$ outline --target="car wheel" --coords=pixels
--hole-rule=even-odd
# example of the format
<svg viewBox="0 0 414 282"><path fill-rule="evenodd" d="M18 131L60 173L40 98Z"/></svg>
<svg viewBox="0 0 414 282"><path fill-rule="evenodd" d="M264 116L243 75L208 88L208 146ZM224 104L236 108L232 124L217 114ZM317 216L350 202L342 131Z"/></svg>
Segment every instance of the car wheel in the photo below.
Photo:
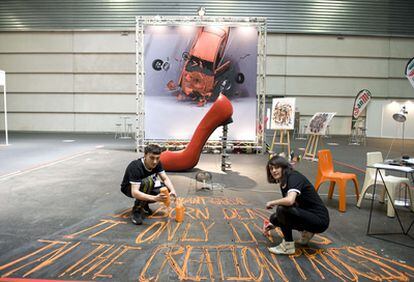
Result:
<svg viewBox="0 0 414 282"><path fill-rule="evenodd" d="M182 58L186 61L190 59L190 57L189 52L183 52L182 54Z"/></svg>
<svg viewBox="0 0 414 282"><path fill-rule="evenodd" d="M170 67L170 63L166 61L162 64L162 68L164 71L168 71Z"/></svg>
<svg viewBox="0 0 414 282"><path fill-rule="evenodd" d="M231 90L232 90L232 85L230 79L227 77L223 77L217 81L213 90L212 95L209 100L211 101L215 101L218 97L220 93L221 93L227 96L229 95Z"/></svg>
<svg viewBox="0 0 414 282"><path fill-rule="evenodd" d="M220 91L224 93L227 93L232 87L232 85L229 79L225 78L227 79L222 80L220 83Z"/></svg>
<svg viewBox="0 0 414 282"><path fill-rule="evenodd" d="M155 59L152 63L152 68L157 71L160 71L161 70L164 63L161 59Z"/></svg>
<svg viewBox="0 0 414 282"><path fill-rule="evenodd" d="M236 76L235 81L240 84L241 84L245 81L245 77L243 73L238 73Z"/></svg>

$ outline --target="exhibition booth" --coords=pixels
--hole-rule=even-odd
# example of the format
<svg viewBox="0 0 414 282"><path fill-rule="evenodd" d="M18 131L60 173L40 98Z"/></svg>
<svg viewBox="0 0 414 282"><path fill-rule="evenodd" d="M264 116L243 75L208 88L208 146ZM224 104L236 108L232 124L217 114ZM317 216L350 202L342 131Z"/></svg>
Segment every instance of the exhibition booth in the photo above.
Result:
<svg viewBox="0 0 414 282"><path fill-rule="evenodd" d="M3 219L0 234L0 281L47 281L41 279L89 281L297 281L359 281L408 281L414 277L412 250L414 246L414 100L378 93L377 88L363 82L353 85L342 95L286 91L299 83L304 89L315 82L313 74L301 75L292 70L303 57L341 61L341 56L296 53L286 46L297 42L284 35L284 54L268 53L267 18L260 17L207 16L201 6L196 16L136 16L133 31L123 31L115 38L133 43L133 51L119 51L131 67L130 57L136 58L133 70L89 75L98 77L135 76L132 92L113 91L100 95L94 107L109 107L124 96L131 111L114 109L97 117L110 116L110 130L94 135L87 133L48 132L37 140L31 132L12 132L13 138L9 141L8 122L19 115L16 99L11 99L11 118L7 119L6 73L0 70L0 89L4 90L4 141L0 139L0 152L4 158L0 167L0 209ZM83 92L74 86L86 72L81 69L69 80L73 88L64 93L68 103L80 106L71 113L61 113L76 123L85 101L98 93L88 89ZM120 58L105 50L95 56L80 48L70 55L89 58L95 65L100 60L116 61ZM414 57L399 71L409 80L406 86L414 88ZM283 72L269 74L268 70L275 61L283 62ZM269 81L285 90L272 93ZM67 62L81 65L81 59L68 58ZM328 74L334 81L328 89L335 89L336 74ZM84 115L92 120L93 111L86 108ZM342 43L343 37L334 35L334 44ZM16 88L16 73L8 71ZM59 56L69 52L53 50L53 54ZM47 108L41 115L57 113ZM344 76L343 85L353 78ZM18 96L20 91L13 90L11 95ZM100 103L107 95L109 103ZM390 82L387 91L394 91ZM27 155L35 160L26 162ZM123 83L108 81L110 85Z"/></svg>
<svg viewBox="0 0 414 282"><path fill-rule="evenodd" d="M388 153L384 156L379 152L367 152L364 165L365 179L362 187L355 173L338 172L334 167L334 157L337 143L328 141L331 136L329 128L337 113L316 111L311 117L302 117L296 101L299 97L266 97L266 22L265 18L210 17L202 15L197 17L136 17L137 112L136 149L141 152L149 144L159 144L167 149L161 156L161 161L167 172L186 172L197 167L202 152L219 152L221 156L221 171L231 171L231 153L248 153L284 156L294 166L300 161L317 161L317 175L314 185L317 192L322 183L330 182L328 198L332 199L336 185L338 190L338 210L346 213L348 197L354 196L360 208L362 199L373 189L367 234L371 235L370 231L371 217L377 185L385 186L381 199L388 202L387 217L397 217L402 233L407 236L413 224L404 227L397 211L398 201L414 210L412 191L410 181L414 175L414 157L409 155L413 150L405 147L406 140L414 139L414 104L410 101L375 99L375 94L368 89L360 89L356 94L353 105L349 110L351 114L349 134L346 139L346 147L367 146L367 137L390 138ZM405 70L406 76L412 85L414 63L410 59ZM400 154L390 154L396 139L401 146ZM205 181L212 181L210 172L201 170ZM401 191L406 194L405 200L401 200ZM402 172L403 177L389 175ZM342 164L352 168L351 164ZM350 187L348 179L353 183Z"/></svg>

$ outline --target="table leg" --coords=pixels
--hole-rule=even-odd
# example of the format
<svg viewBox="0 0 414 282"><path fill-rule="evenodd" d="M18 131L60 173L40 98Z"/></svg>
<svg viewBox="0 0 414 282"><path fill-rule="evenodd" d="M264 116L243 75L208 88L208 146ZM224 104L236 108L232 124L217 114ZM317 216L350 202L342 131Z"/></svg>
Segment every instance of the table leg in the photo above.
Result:
<svg viewBox="0 0 414 282"><path fill-rule="evenodd" d="M374 183L373 192L371 202L369 218L367 230L367 233L365 234L369 235L370 233L369 234L371 224L373 208L375 196L377 182L377 178L379 170L380 169L376 169Z"/></svg>

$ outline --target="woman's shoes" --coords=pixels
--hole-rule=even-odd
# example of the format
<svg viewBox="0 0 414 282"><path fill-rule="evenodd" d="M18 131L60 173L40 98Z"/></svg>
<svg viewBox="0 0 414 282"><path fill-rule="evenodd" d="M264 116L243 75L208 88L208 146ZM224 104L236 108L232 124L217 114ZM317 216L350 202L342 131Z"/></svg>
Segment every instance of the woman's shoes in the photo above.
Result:
<svg viewBox="0 0 414 282"><path fill-rule="evenodd" d="M280 254L291 255L295 253L295 242L285 241L283 238L282 243L281 242L278 246L269 248L268 249L271 253L276 254ZM302 231L301 233L301 237L300 239L296 241L299 244L303 245L307 245L314 235L314 233L307 231Z"/></svg>
<svg viewBox="0 0 414 282"><path fill-rule="evenodd" d="M309 241L313 238L314 234L314 233L307 231L302 231L301 234L301 238L298 240L297 241L298 244L304 245L308 245Z"/></svg>
<svg viewBox="0 0 414 282"><path fill-rule="evenodd" d="M293 241L285 241L283 238L282 243L275 247L268 248L269 252L273 253L274 254L280 254L291 255L295 253L295 242Z"/></svg>

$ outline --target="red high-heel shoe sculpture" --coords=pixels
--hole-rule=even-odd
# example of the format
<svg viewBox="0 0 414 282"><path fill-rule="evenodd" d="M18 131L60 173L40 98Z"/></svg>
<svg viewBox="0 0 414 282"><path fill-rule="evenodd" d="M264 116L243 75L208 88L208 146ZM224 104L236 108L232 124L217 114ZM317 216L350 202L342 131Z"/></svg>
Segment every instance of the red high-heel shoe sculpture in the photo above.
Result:
<svg viewBox="0 0 414 282"><path fill-rule="evenodd" d="M166 151L162 153L160 158L163 168L167 171L183 171L191 169L196 166L199 160L202 149L212 132L218 127L232 122L231 118L233 113L233 108L231 102L221 93L199 124L194 133L189 143L185 149L178 151Z"/></svg>

